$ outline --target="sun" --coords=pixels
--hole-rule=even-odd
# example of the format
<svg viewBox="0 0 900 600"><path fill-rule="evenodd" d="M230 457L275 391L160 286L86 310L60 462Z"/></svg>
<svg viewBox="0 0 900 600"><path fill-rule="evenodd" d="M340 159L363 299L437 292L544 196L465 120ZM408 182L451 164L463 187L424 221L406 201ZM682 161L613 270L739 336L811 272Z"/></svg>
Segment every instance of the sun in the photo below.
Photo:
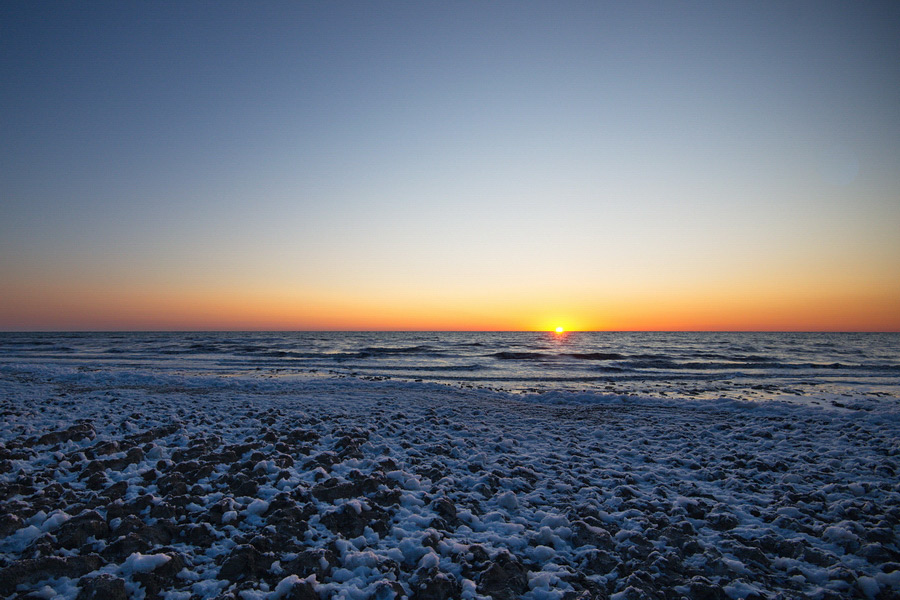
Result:
<svg viewBox="0 0 900 600"><path fill-rule="evenodd" d="M555 333L559 334L564 333L565 329L561 326L557 326L555 329Z"/></svg>

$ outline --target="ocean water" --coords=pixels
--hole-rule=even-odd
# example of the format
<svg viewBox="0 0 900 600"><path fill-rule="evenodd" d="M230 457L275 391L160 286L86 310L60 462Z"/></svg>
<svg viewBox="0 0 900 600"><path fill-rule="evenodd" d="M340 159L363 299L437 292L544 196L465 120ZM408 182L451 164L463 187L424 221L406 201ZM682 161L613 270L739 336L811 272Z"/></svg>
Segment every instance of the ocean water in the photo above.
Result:
<svg viewBox="0 0 900 600"><path fill-rule="evenodd" d="M126 333L0 333L0 367L47 366L166 375L281 378L348 377L418 381L531 394L572 392L674 399L774 400L853 407L897 404L900 400L900 333L704 333L572 332L561 334L536 332L130 332Z"/></svg>

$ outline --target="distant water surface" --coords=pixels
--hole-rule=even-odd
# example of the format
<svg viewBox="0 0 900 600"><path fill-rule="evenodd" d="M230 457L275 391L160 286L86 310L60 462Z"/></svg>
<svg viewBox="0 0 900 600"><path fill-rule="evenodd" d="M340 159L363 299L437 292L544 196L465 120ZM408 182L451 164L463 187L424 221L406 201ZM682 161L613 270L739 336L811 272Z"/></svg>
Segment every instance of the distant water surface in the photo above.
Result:
<svg viewBox="0 0 900 600"><path fill-rule="evenodd" d="M560 334L537 332L187 332L159 333L0 333L0 365L44 364L168 374L264 375L270 377L349 376L426 381L520 392L564 391L674 398L766 400L786 400L813 403L852 403L863 397L869 401L897 402L900 397L900 333L711 333L575 332Z"/></svg>

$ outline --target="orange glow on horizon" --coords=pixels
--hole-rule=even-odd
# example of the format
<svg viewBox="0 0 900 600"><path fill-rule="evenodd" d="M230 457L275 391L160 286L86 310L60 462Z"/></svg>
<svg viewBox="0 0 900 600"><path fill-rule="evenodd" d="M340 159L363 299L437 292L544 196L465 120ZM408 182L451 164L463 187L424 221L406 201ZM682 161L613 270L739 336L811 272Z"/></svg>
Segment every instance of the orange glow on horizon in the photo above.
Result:
<svg viewBox="0 0 900 600"><path fill-rule="evenodd" d="M775 291L738 287L723 290L695 289L655 294L581 290L568 298L554 291L487 291L454 296L425 290L404 290L391 293L362 289L356 295L343 290L288 290L277 288L198 285L194 288L154 285L114 287L90 280L33 283L11 286L0 298L0 330L375 330L420 331L575 331L900 331L900 284L885 281L879 286L848 288L837 292L804 288L790 290L784 287Z"/></svg>
<svg viewBox="0 0 900 600"><path fill-rule="evenodd" d="M590 307L574 307L567 312L569 326L545 325L533 316L544 311L540 306L471 306L456 302L396 302L388 300L353 300L324 296L281 297L266 295L193 294L189 295L148 294L120 291L116 293L85 292L53 297L28 298L20 295L2 300L0 329L13 330L271 330L550 331L559 334L576 331L900 331L900 323L895 304L888 298L837 298L813 306L796 299L753 305L749 302L719 302L709 298L694 302L673 301L664 307L648 302L626 305L609 303L592 314ZM602 320L595 315L602 312Z"/></svg>

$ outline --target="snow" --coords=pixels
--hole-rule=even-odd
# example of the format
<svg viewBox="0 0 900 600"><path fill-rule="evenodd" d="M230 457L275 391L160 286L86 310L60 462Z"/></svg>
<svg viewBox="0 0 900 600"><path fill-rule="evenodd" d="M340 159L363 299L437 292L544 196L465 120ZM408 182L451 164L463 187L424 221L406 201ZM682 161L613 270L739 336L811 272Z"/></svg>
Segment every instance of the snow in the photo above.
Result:
<svg viewBox="0 0 900 600"><path fill-rule="evenodd" d="M42 535L42 531L34 525L29 525L18 530L3 540L2 545L4 550L15 553L21 553L35 540Z"/></svg>
<svg viewBox="0 0 900 600"><path fill-rule="evenodd" d="M759 588L743 581L736 581L724 586L723 591L733 600L742 600L752 594L759 594Z"/></svg>
<svg viewBox="0 0 900 600"><path fill-rule="evenodd" d="M57 511L52 514L42 523L41 528L44 532L52 531L68 520L71 517L62 511Z"/></svg>
<svg viewBox="0 0 900 600"><path fill-rule="evenodd" d="M237 519L238 515L237 511L232 510L230 511L226 511L222 516L222 523L225 524L229 523Z"/></svg>
<svg viewBox="0 0 900 600"><path fill-rule="evenodd" d="M137 594L147 573L166 577L163 598L213 598L223 593L268 600L286 597L293 586L309 581L322 597L367 598L395 583L409 596L420 579L435 571L454 583L453 598L486 598L486 569L510 556L524 577L515 596L530 600L570 597L596 585L610 598L629 598L643 573L652 581L662 573L688 591L693 577L703 578L735 600L754 596L817 597L826 593L877 597L900 592L897 545L900 459L900 424L891 410L838 413L811 407L712 401L690 404L657 398L633 399L557 394L527 396L407 382L328 378L287 381L256 375L223 379L209 376L133 374L5 366L0 391L7 426L0 434L5 460L0 482L20 491L3 505L3 511L20 519L0 541L3 565L25 561L46 541L54 558L88 552L102 557L100 568L71 577L29 580L24 586L37 597L73 597L80 577L102 573L121 578ZM80 515L94 509L109 530L65 548L53 546ZM265 559L256 572L218 580L223 564L251 546ZM115 557L119 529L155 528L150 548ZM124 465L126 451L93 455L99 445L170 427L132 445L143 450L137 461ZM35 439L82 422L90 423L96 437L43 445ZM38 490L52 482L73 493L45 502ZM118 481L127 486L119 500L101 495ZM188 482L176 493L169 490L175 472ZM90 472L102 473L98 483L88 484ZM179 556L178 569L161 568ZM202 535L189 527L208 524Z"/></svg>
<svg viewBox="0 0 900 600"><path fill-rule="evenodd" d="M261 499L255 499L247 506L246 511L247 513L253 515L259 515L265 513L269 507L269 503Z"/></svg>
<svg viewBox="0 0 900 600"><path fill-rule="evenodd" d="M510 511L515 511L518 507L518 501L515 493L511 491L507 491L500 495L497 501L499 506L506 509Z"/></svg>
<svg viewBox="0 0 900 600"><path fill-rule="evenodd" d="M50 600L59 597L55 589L48 585L44 585L43 587L34 591L29 594L30 597L42 599L46 600Z"/></svg>
<svg viewBox="0 0 900 600"><path fill-rule="evenodd" d="M130 555L121 567L122 572L127 574L134 573L143 573L152 571L170 561L171 557L165 554L159 554L145 555L138 552Z"/></svg>
<svg viewBox="0 0 900 600"><path fill-rule="evenodd" d="M875 578L867 576L862 576L857 579L857 583L861 591L869 598L875 598L878 594L880 590L880 586L878 582Z"/></svg>
<svg viewBox="0 0 900 600"><path fill-rule="evenodd" d="M273 600L277 600L286 596L289 594L294 586L305 581L296 575L289 575L280 581L276 586L270 597Z"/></svg>

